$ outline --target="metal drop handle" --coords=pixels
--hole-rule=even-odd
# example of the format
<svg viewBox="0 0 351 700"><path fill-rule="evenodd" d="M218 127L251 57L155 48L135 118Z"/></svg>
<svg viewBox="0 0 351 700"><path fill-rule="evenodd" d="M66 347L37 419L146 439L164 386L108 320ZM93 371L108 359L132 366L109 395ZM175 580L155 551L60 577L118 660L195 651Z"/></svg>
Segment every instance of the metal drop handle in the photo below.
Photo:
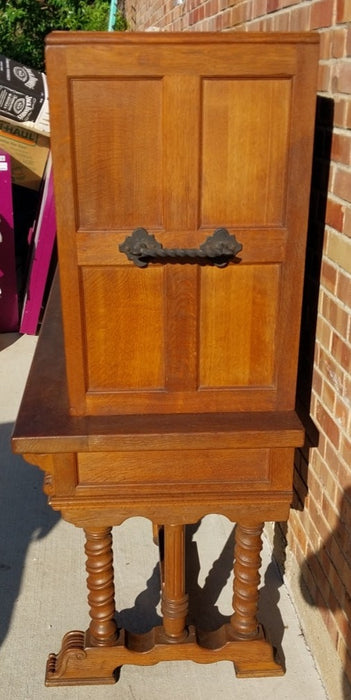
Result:
<svg viewBox="0 0 351 700"><path fill-rule="evenodd" d="M229 234L228 230L224 228L219 228L201 244L198 249L171 249L163 248L162 244L157 241L154 235L148 233L146 229L142 228L138 228L133 231L132 235L127 237L119 246L119 250L123 253L137 266L142 268L147 267L149 263L156 262L182 263L201 262L214 265L218 267L225 267L242 249L242 244L237 241L234 235Z"/></svg>

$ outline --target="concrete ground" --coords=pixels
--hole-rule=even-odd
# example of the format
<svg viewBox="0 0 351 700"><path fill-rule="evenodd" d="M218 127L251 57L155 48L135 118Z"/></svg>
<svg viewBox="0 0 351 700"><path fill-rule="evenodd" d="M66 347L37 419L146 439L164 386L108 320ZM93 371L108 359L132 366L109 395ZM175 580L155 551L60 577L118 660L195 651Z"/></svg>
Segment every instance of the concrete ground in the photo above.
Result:
<svg viewBox="0 0 351 700"><path fill-rule="evenodd" d="M118 685L44 688L44 671L48 652L59 652L62 635L70 629L85 629L89 622L86 596L82 531L63 521L48 506L42 491L42 472L11 453L10 437L36 342L36 337L2 333L0 337L0 684L0 697L9 700L107 700L118 697L124 700L154 700L168 698L172 700L216 700L220 698L294 700L325 700L327 696L302 633L291 599L272 559L268 544L264 542L261 576L260 617L286 665L286 676L276 678L236 679L231 662L202 665L191 662L169 662L150 667L124 666ZM156 548L152 541L151 524L143 518L134 518L114 531L115 551L116 601L122 626L143 631L159 620L159 586ZM210 610L212 620L220 623L231 611L233 525L220 516L209 516L188 534L193 579L189 592L198 613L204 605Z"/></svg>

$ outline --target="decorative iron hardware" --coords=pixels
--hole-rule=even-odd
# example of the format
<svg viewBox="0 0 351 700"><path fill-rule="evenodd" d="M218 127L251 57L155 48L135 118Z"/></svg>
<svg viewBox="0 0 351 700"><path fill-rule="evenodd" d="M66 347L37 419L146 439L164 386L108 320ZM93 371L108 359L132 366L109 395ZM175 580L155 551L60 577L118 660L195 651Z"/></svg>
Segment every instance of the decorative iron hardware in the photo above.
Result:
<svg viewBox="0 0 351 700"><path fill-rule="evenodd" d="M219 228L200 245L199 249L171 249L163 248L162 244L157 241L154 235L148 233L146 229L142 228L138 228L133 231L132 235L127 237L124 242L119 245L119 250L123 253L137 266L142 268L147 267L149 263L155 262L184 263L199 263L210 264L220 267L225 267L242 249L242 244L237 241L234 235L230 235L226 228Z"/></svg>

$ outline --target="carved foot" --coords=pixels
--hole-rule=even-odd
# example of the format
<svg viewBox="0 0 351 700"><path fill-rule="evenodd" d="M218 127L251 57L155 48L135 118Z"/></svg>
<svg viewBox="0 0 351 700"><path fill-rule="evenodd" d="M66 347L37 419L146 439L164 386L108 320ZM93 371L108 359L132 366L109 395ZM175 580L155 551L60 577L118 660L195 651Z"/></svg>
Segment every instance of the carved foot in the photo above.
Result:
<svg viewBox="0 0 351 700"><path fill-rule="evenodd" d="M63 637L61 651L57 654L50 654L47 662L45 680L45 685L49 687L57 686L76 685L113 684L118 680L119 670L113 667L109 668L110 664L110 660L105 657L106 663L99 664L94 656L91 655L91 649L85 647L85 633L81 631L70 631Z"/></svg>
<svg viewBox="0 0 351 700"><path fill-rule="evenodd" d="M256 639L238 644L234 664L235 673L238 678L261 677L272 677L284 675L285 671L284 667L277 655L276 650L266 638L263 627L258 624L258 633Z"/></svg>

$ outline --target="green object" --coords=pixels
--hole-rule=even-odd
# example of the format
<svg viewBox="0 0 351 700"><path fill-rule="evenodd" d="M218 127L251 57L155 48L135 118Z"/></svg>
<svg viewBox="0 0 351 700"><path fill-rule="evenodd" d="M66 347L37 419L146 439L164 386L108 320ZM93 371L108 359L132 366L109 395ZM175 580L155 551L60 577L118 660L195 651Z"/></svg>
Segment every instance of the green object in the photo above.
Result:
<svg viewBox="0 0 351 700"><path fill-rule="evenodd" d="M113 31L115 27L117 10L118 1L116 0L111 0L110 5L109 18L108 27L108 31Z"/></svg>
<svg viewBox="0 0 351 700"><path fill-rule="evenodd" d="M0 53L18 61L30 67L45 71L44 54L44 41L46 34L53 30L71 30L104 31L108 25L110 6L109 0L0 0ZM126 21L121 12L116 11L114 30L126 30Z"/></svg>

